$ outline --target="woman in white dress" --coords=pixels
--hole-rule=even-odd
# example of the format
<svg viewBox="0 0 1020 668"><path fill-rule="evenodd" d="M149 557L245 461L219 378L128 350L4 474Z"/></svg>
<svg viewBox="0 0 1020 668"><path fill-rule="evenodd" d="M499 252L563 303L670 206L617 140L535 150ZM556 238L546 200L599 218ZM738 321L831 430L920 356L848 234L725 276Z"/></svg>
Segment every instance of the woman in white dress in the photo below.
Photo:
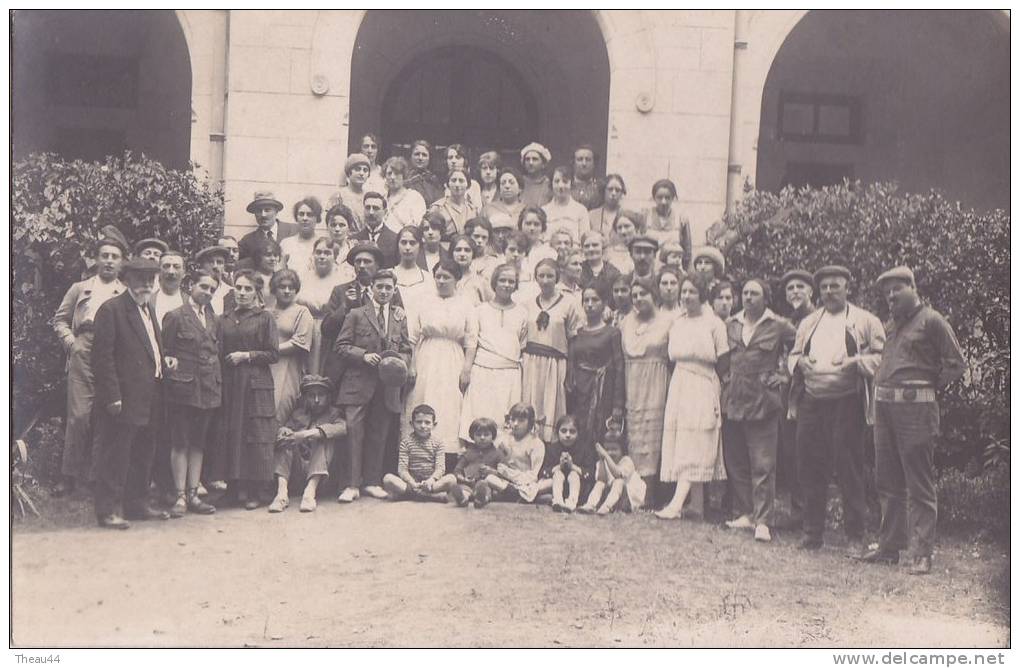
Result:
<svg viewBox="0 0 1020 668"><path fill-rule="evenodd" d="M396 285L410 327L425 301L434 295L436 286L431 273L427 270L422 268L419 259L421 243L421 228L414 226L406 226L399 231L397 240L399 264L393 268L396 279Z"/></svg>
<svg viewBox="0 0 1020 668"><path fill-rule="evenodd" d="M721 444L720 378L716 370L717 363L729 350L725 326L708 305L710 287L703 276L686 277L681 283L680 296L685 313L674 320L669 333L668 353L675 366L670 382L666 402L660 480L664 482L676 482L676 490L671 501L655 515L662 519L678 518L693 483L725 480Z"/></svg>
<svg viewBox="0 0 1020 668"><path fill-rule="evenodd" d="M385 163L383 169L387 190L387 204L384 216L384 224L394 232L398 232L406 226L419 224L427 209L424 199L418 192L405 186L405 177L408 171L408 165L404 157L390 157Z"/></svg>
<svg viewBox="0 0 1020 668"><path fill-rule="evenodd" d="M568 230L575 240L580 238L582 234L590 229L589 211L572 197L572 185L573 175L570 167L560 166L554 169L552 173L552 179L553 199L542 207L547 216L549 235L560 229Z"/></svg>
<svg viewBox="0 0 1020 668"><path fill-rule="evenodd" d="M450 239L450 257L460 270L460 276L457 282L456 290L457 294L463 296L469 300L473 307L490 300L489 287L472 270L475 252L475 245L467 235L456 235Z"/></svg>
<svg viewBox="0 0 1020 668"><path fill-rule="evenodd" d="M308 373L317 374L321 372L322 357L321 344L321 323L324 316L323 310L336 286L354 279L353 269L348 265L343 265L352 271L348 273L341 272L336 262L337 245L330 237L319 237L314 243L312 257L312 269L300 275L301 287L296 298L297 303L304 305L310 312L314 320L313 338L308 358Z"/></svg>
<svg viewBox="0 0 1020 668"><path fill-rule="evenodd" d="M484 417L494 420L498 424L503 424L510 407L521 400L522 384L521 360L528 333L528 313L525 307L513 302L512 296L517 287L518 268L511 264L504 264L494 270L490 285L494 294L493 299L478 306L475 310L478 327L478 345L461 411L460 438L470 443L469 426L474 419Z"/></svg>
<svg viewBox="0 0 1020 668"><path fill-rule="evenodd" d="M464 389L468 387L478 340L478 323L474 306L467 298L456 294L456 284L461 272L458 266L451 261L443 260L434 269L435 292L423 299L424 303L413 319L409 318L409 337L413 348L408 380L414 384L407 396L402 424L405 433L409 433L411 412L418 404L429 404L436 412L436 424L431 436L443 444L447 458L447 468L451 471L457 456L463 449L458 438Z"/></svg>

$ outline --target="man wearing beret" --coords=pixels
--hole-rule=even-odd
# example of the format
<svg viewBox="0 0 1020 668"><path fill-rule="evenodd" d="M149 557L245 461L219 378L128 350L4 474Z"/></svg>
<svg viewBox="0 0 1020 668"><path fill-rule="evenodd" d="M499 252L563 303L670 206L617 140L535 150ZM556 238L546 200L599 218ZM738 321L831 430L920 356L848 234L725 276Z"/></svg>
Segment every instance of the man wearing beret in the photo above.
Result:
<svg viewBox="0 0 1020 668"><path fill-rule="evenodd" d="M396 287L396 278L392 270L381 270L372 277L372 301L348 313L334 346L341 362L336 405L343 407L348 436L347 458L342 475L343 490L337 500L346 504L358 498L361 490L375 498L386 498L387 494L381 486L387 437L395 417L401 410L401 382L389 383L386 375L380 373L384 358L395 353L403 361L405 372L411 353L406 316L402 308L391 303Z"/></svg>
<svg viewBox="0 0 1020 668"><path fill-rule="evenodd" d="M876 478L882 514L878 548L863 555L862 560L871 563L898 563L900 550L908 549L911 559L908 572L912 574L930 573L936 528L937 506L933 463L934 440L938 433L940 413L935 393L961 377L965 370L965 362L953 329L942 315L920 302L912 270L900 265L884 273L878 279L878 287L888 301L892 319L886 324L887 340L876 375L875 432Z"/></svg>
<svg viewBox="0 0 1020 668"><path fill-rule="evenodd" d="M162 410L161 382L164 375L161 328L150 300L159 266L154 262L137 258L124 265L123 276L128 290L100 306L95 318L95 340L92 350L92 363L95 379L95 480L94 501L98 522L103 528L126 529L129 525L126 519L167 519L169 514L150 508L147 498L157 428ZM168 369L176 368L176 361L170 358Z"/></svg>
<svg viewBox="0 0 1020 668"><path fill-rule="evenodd" d="M95 275L72 285L65 295L51 322L56 333L67 355L67 405L65 438L61 464L62 478L53 491L54 496L62 496L73 490L77 482L91 480L92 420L94 385L91 356L94 339L94 320L100 305L124 292L125 287L118 278L127 252L126 244L117 238L103 238L95 245Z"/></svg>
<svg viewBox="0 0 1020 668"><path fill-rule="evenodd" d="M238 243L239 253L239 259L249 266L259 251L271 241L279 242L283 239L298 234L298 226L293 223L277 221L277 216L284 206L270 191L256 191L253 197L253 201L246 206L246 211L255 217L257 228L242 237Z"/></svg>
<svg viewBox="0 0 1020 668"><path fill-rule="evenodd" d="M867 509L864 488L864 429L870 415L871 383L885 344L884 328L876 316L848 302L849 269L841 265L828 265L815 272L814 279L821 296L822 307L810 314L800 323L789 363L793 378L789 411L797 420L798 477L803 495L803 537L801 549L817 550L822 547L826 513L828 485L834 461L843 502L845 532L849 541L848 556L859 557L864 551L863 541Z"/></svg>

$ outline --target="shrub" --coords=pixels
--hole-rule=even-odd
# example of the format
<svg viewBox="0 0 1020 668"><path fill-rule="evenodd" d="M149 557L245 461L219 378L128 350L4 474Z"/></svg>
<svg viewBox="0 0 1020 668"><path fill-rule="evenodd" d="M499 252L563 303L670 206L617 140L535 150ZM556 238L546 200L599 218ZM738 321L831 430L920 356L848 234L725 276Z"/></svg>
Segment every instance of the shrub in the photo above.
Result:
<svg viewBox="0 0 1020 668"><path fill-rule="evenodd" d="M969 367L964 379L947 389L942 400L942 432L938 453L940 464L963 466L987 450L999 457L1009 450L1010 315L1010 215L1003 210L980 212L965 210L936 191L923 194L903 194L894 183L867 184L848 183L819 189L784 189L780 194L748 190L736 208L709 231L709 241L723 250L729 270L738 281L755 274L777 278L793 267L813 269L836 262L849 266L855 277L850 299L884 319L888 316L888 307L873 282L878 275L894 265L906 264L913 269L921 296L947 317L958 337Z"/></svg>
<svg viewBox="0 0 1020 668"><path fill-rule="evenodd" d="M34 154L14 165L12 183L12 332L15 429L17 433L63 381L65 356L49 322L67 289L82 276L85 265L82 258L89 254L104 225L114 225L130 240L156 236L189 255L214 242L222 226L223 194L196 179L192 171L175 171L143 156L129 154L108 157L104 162L67 161L53 154Z"/></svg>
<svg viewBox="0 0 1020 668"><path fill-rule="evenodd" d="M977 532L996 540L1008 543L1010 534L1010 470L1008 466L997 466L979 472L975 475L953 468L942 470L937 480L939 526L950 531Z"/></svg>

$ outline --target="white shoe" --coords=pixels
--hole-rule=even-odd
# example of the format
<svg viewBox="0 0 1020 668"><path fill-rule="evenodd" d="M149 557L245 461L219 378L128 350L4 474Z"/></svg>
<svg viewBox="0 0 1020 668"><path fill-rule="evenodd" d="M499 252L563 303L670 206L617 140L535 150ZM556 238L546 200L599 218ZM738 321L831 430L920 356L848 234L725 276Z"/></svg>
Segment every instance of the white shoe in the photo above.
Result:
<svg viewBox="0 0 1020 668"><path fill-rule="evenodd" d="M216 491L226 491L227 487L227 482L220 480L214 481L209 484L209 489Z"/></svg>
<svg viewBox="0 0 1020 668"><path fill-rule="evenodd" d="M306 513L315 511L317 504L316 498L313 496L303 496L300 505L300 512Z"/></svg>
<svg viewBox="0 0 1020 668"><path fill-rule="evenodd" d="M344 489L338 497L338 502L343 503L350 503L359 498L360 494L359 490L357 488L349 487Z"/></svg>
<svg viewBox="0 0 1020 668"><path fill-rule="evenodd" d="M734 520L725 521L725 525L731 529L754 529L755 527L748 515L742 515Z"/></svg>
<svg viewBox="0 0 1020 668"><path fill-rule="evenodd" d="M371 485L363 488L363 490L366 495L376 499L385 499L389 498L389 494L381 487L376 485Z"/></svg>
<svg viewBox="0 0 1020 668"><path fill-rule="evenodd" d="M767 525L760 524L755 527L754 536L755 541L764 542L771 542L772 539L770 531Z"/></svg>
<svg viewBox="0 0 1020 668"><path fill-rule="evenodd" d="M197 496L202 497L207 496L208 492L206 488L201 484L199 484L199 485L196 492Z"/></svg>

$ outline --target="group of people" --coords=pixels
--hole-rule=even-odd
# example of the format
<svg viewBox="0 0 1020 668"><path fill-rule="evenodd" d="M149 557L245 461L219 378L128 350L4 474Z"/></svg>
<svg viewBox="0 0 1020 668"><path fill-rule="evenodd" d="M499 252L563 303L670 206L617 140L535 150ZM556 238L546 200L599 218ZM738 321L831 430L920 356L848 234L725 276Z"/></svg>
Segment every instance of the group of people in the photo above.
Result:
<svg viewBox="0 0 1020 668"><path fill-rule="evenodd" d="M463 146L446 147L446 180L430 172L433 146L420 140L403 156L376 165L379 140L368 134L345 165L343 184L325 208L312 196L293 204L293 223L277 219L285 205L268 192L257 192L248 207L257 227L238 241L227 235L189 259L157 238L143 239L131 247L115 227L96 246L94 274L70 288L53 321L68 353L68 413L60 493L78 481L93 481L99 525L127 529L128 521L215 512L206 490L225 488L228 500L254 510L266 488L276 485L269 512L288 508L292 480L304 485L299 509L314 512L321 482L333 478L341 504L366 496L483 505L493 500L548 501L558 511L599 513L646 508L665 520L700 514L706 484L726 481L727 525L768 543L774 526L777 472L783 474L802 519L804 550L822 547L828 485L834 468L842 495L850 557L893 564L909 547L912 572L929 572L936 524L932 453L938 422L936 392L963 375L963 357L947 320L919 300L911 270L899 266L877 278L893 316L888 324L847 300L854 276L842 265L790 270L774 283L763 276L731 281L719 249L693 245L689 223L678 213L676 184L662 179L651 188L654 205L639 213L626 208L622 176L595 177L597 155L589 145L575 150L572 165L549 168L551 152L536 142L521 149L522 174L485 152L471 170ZM873 422L882 520L878 550L865 551L864 430ZM171 494L169 512L149 504L150 481Z"/></svg>

